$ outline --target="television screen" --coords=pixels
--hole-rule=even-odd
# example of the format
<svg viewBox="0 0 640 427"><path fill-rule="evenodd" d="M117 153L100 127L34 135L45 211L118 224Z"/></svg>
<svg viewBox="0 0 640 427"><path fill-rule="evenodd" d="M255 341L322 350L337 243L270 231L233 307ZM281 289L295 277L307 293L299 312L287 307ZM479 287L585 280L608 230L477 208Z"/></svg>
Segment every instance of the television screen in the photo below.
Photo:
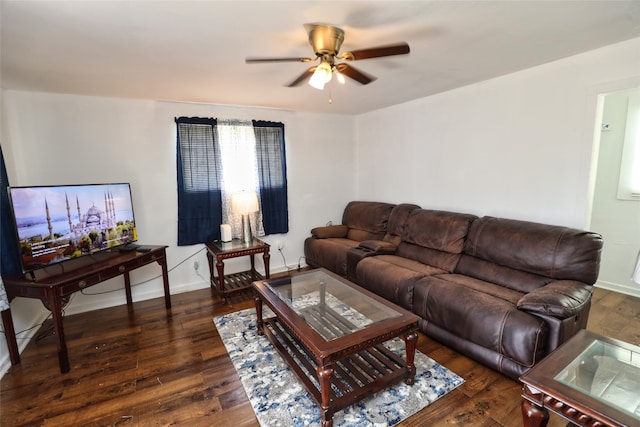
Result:
<svg viewBox="0 0 640 427"><path fill-rule="evenodd" d="M17 230L23 271L27 272L53 264L91 254L136 241L137 237L130 186L127 182L116 184L101 184L56 186L10 187L9 193Z"/></svg>

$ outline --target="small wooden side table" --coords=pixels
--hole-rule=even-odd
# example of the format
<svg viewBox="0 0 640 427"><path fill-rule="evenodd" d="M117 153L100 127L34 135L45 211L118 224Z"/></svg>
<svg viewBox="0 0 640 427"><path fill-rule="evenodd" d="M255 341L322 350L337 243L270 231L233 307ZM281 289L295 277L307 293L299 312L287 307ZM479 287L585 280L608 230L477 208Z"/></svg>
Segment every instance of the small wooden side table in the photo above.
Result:
<svg viewBox="0 0 640 427"><path fill-rule="evenodd" d="M640 425L640 413L638 409L638 401L640 397L640 347L611 338L602 336L583 329L560 346L519 378L523 384L522 397L522 407L523 423L525 427L543 427L548 425L550 410L575 426L588 427L628 427Z"/></svg>
<svg viewBox="0 0 640 427"><path fill-rule="evenodd" d="M256 281L270 278L269 267L270 253L269 255L270 245L254 237L251 242L243 242L239 239L235 239L229 242L214 241L205 244L207 251L207 256L210 272L210 282L212 289L216 289L220 292L223 304L227 303L227 295L250 288L253 281ZM251 267L250 270L240 272L226 275L224 273L224 260L231 258L242 257L243 256L250 256ZM254 254L263 253L265 274L263 277L255 268ZM214 274L214 257L217 271L217 278Z"/></svg>

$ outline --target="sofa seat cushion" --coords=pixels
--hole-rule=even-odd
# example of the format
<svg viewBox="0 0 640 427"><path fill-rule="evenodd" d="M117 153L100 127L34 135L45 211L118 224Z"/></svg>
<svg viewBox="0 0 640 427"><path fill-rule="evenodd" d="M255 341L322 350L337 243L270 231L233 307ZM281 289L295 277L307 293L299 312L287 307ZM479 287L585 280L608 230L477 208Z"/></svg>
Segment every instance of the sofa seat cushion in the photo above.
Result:
<svg viewBox="0 0 640 427"><path fill-rule="evenodd" d="M323 267L333 272L342 276L346 276L347 272L347 251L358 246L359 242L345 238L329 238L325 239L307 238L305 241L305 255L307 264L316 267Z"/></svg>
<svg viewBox="0 0 640 427"><path fill-rule="evenodd" d="M409 310L412 310L413 290L413 283L426 275L441 274L446 272L444 270L405 258L393 255L380 255L362 259L356 266L356 279L357 283L375 293Z"/></svg>
<svg viewBox="0 0 640 427"><path fill-rule="evenodd" d="M450 332L461 339L491 350L526 367L531 367L545 355L548 329L543 319L521 311L517 309L518 292L492 284L457 275L425 276L414 283L413 312L426 320Z"/></svg>
<svg viewBox="0 0 640 427"><path fill-rule="evenodd" d="M460 274L445 274L436 276L440 279L446 282L449 282L455 285L461 286L505 300L517 307L517 305L524 295L523 293L516 291L500 285Z"/></svg>
<svg viewBox="0 0 640 427"><path fill-rule="evenodd" d="M375 270L378 269L385 269L395 267L408 270L425 275L433 275L446 273L446 271L437 267L399 256L393 255L382 255L366 259L363 268L367 268Z"/></svg>

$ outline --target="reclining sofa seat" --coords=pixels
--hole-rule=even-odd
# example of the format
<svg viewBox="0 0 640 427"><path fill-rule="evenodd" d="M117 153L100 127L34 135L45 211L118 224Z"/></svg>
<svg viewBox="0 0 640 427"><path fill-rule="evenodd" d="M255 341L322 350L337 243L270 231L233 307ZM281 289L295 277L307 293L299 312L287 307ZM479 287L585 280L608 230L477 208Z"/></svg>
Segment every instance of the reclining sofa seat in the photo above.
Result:
<svg viewBox="0 0 640 427"><path fill-rule="evenodd" d="M347 279L353 282L357 282L356 269L358 263L363 259L371 256L395 253L401 241L403 232L409 215L414 211L421 208L414 204L397 204L392 210L389 217L387 228L387 232L382 240L367 240L360 242L358 247L351 249L347 252Z"/></svg>
<svg viewBox="0 0 640 427"><path fill-rule="evenodd" d="M452 273L461 255L470 224L477 219L475 215L434 210L415 209L407 216L406 223L402 229L401 239L393 253L378 255L361 260L356 267L355 283L411 311L413 307L414 284L423 277L437 274ZM363 242L361 246L374 247L370 242Z"/></svg>
<svg viewBox="0 0 640 427"><path fill-rule="evenodd" d="M516 379L564 341L586 326L591 303L592 287L598 277L602 239L600 234L558 226L484 216L472 223L462 254L453 273L425 277L416 282L414 288L413 311L421 317L419 326L424 333L451 347L512 378Z"/></svg>
<svg viewBox="0 0 640 427"><path fill-rule="evenodd" d="M304 243L305 262L312 267L323 267L343 277L347 277L347 252L351 249L356 247L364 240L382 240L387 232L387 225L390 214L395 205L389 203L361 201L353 201L348 203L344 210L341 224L313 228L311 232L312 236L306 239Z"/></svg>

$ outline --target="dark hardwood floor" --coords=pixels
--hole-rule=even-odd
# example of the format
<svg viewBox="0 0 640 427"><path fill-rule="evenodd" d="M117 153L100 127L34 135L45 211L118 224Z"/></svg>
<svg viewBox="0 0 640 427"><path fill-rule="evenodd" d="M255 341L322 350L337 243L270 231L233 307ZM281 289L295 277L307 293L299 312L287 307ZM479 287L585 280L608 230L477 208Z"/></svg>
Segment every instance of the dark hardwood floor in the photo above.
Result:
<svg viewBox="0 0 640 427"><path fill-rule="evenodd" d="M0 426L156 426L177 425L200 426L259 426L256 418L212 321L214 316L254 306L248 296L232 297L229 304L223 306L210 290L205 289L172 296L173 308L168 314L162 298L134 303L133 309L121 306L66 317L65 322L71 367L70 373L60 375L54 337L48 336L37 342L33 339L22 354L22 364L11 367L0 383ZM418 349L463 377L465 384L405 421L401 426L521 426L520 385L420 334ZM596 288L588 328L592 331L640 345L640 299ZM567 425L553 414L549 425L554 427Z"/></svg>

